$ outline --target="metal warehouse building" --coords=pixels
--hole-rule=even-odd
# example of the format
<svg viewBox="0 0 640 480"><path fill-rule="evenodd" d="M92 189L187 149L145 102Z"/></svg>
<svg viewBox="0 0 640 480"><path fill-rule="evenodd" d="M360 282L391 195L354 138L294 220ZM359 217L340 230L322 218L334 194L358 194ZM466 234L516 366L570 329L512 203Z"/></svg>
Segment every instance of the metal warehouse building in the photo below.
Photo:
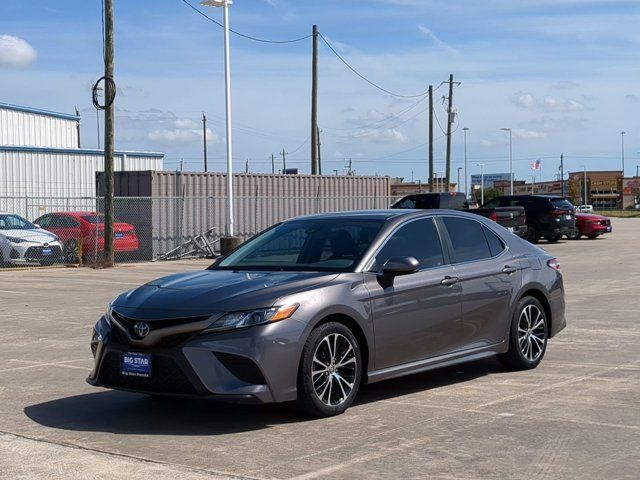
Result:
<svg viewBox="0 0 640 480"><path fill-rule="evenodd" d="M104 151L80 148L80 116L53 112L26 107L0 103L0 201L0 209L8 209L27 216L32 212L13 209L10 197L14 199L14 203L20 204L14 197L21 197L42 203L47 198L68 198L95 197L95 182L96 172L104 170ZM162 170L163 166L164 154L152 152L117 151L114 167L116 171Z"/></svg>

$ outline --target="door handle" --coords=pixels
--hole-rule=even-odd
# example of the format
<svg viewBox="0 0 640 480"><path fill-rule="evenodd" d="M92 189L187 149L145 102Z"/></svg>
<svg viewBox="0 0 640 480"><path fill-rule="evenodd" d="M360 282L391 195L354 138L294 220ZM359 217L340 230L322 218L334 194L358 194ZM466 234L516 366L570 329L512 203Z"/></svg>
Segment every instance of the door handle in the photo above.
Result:
<svg viewBox="0 0 640 480"><path fill-rule="evenodd" d="M502 270L502 274L503 273L510 275L516 272L517 270L517 268L506 265Z"/></svg>
<svg viewBox="0 0 640 480"><path fill-rule="evenodd" d="M450 287L458 283L459 279L458 277L445 276L441 281L441 285L445 286Z"/></svg>

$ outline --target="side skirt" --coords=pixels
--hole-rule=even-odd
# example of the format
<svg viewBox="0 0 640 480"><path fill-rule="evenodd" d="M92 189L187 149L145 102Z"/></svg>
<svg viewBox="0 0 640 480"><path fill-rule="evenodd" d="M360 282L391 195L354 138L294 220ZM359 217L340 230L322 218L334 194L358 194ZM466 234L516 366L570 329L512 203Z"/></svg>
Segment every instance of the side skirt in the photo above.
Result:
<svg viewBox="0 0 640 480"><path fill-rule="evenodd" d="M460 351L426 359L386 368L368 373L368 383L372 383L411 374L423 372L439 368L482 359L487 358L506 351L508 345L506 341L483 347Z"/></svg>

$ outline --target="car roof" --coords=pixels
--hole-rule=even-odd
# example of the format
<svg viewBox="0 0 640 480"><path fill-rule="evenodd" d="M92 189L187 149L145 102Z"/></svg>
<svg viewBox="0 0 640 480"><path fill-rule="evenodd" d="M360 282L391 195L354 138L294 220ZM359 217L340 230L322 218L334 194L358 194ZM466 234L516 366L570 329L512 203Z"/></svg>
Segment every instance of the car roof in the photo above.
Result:
<svg viewBox="0 0 640 480"><path fill-rule="evenodd" d="M462 215L475 219L483 217L462 211L450 209L382 209L380 210L363 210L335 212L315 214L296 217L286 220L286 222L304 219L340 218L353 219L363 219L387 221L390 220L401 220L407 218L447 214Z"/></svg>
<svg viewBox="0 0 640 480"><path fill-rule="evenodd" d="M72 211L66 212L62 211L64 212L52 212L48 214L51 215L65 215L75 217L79 217L91 215L103 215L92 211Z"/></svg>

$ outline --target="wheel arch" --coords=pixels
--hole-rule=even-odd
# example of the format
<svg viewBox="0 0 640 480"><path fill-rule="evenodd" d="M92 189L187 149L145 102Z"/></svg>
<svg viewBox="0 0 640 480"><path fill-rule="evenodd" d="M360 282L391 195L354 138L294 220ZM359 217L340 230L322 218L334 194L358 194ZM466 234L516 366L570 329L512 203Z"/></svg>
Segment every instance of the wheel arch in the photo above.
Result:
<svg viewBox="0 0 640 480"><path fill-rule="evenodd" d="M519 301L526 297L532 297L536 299L540 302L543 307L546 316L548 321L548 333L552 332L553 318L550 302L544 292L539 288L534 286L530 286L523 291L519 296L518 301Z"/></svg>
<svg viewBox="0 0 640 480"><path fill-rule="evenodd" d="M365 385L368 381L368 373L370 357L370 346L366 335L360 324L352 317L344 313L331 313L323 317L313 325L312 331L324 324L332 322L340 323L348 328L353 333L357 340L359 345L362 357L361 359L362 365L361 383ZM299 366L302 361L302 355L299 360Z"/></svg>

